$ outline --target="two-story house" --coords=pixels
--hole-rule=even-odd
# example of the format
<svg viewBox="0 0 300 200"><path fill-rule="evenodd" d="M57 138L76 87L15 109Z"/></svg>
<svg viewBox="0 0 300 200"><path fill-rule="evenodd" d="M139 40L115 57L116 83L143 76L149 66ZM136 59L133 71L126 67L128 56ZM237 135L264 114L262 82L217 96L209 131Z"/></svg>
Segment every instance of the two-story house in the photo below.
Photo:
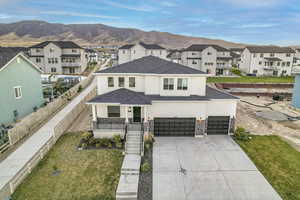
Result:
<svg viewBox="0 0 300 200"><path fill-rule="evenodd" d="M163 59L167 59L167 50L164 48L156 44L147 44L143 42L140 42L136 44L128 44L123 46L119 48L118 53L118 64L121 64L150 55L158 57Z"/></svg>
<svg viewBox="0 0 300 200"><path fill-rule="evenodd" d="M42 71L23 54L20 49L14 48L2 48L1 46L0 51L0 117L0 124L8 124L23 117L28 114L32 113L41 106L44 102L42 90L41 75Z"/></svg>
<svg viewBox="0 0 300 200"><path fill-rule="evenodd" d="M232 58L229 50L218 45L194 44L187 48L182 52L182 64L205 72L209 74L216 75L230 75L230 70L232 66Z"/></svg>
<svg viewBox="0 0 300 200"><path fill-rule="evenodd" d="M30 47L30 51L29 55L31 60L37 65L39 66L41 70L45 73L58 74L81 74L86 69L88 60L87 55L84 50L84 49L75 43L71 41L46 41Z"/></svg>
<svg viewBox="0 0 300 200"><path fill-rule="evenodd" d="M157 136L197 136L211 134L229 134L233 129L236 113L236 109L238 98L213 88L206 86L206 79L209 75L201 71L153 56L147 56L133 61L99 71L95 73L97 80L97 96L88 102L92 107L92 112L94 128L94 135L97 137L107 134L112 133L124 134L126 124L144 124L145 129ZM110 131L102 131L110 129Z"/></svg>
<svg viewBox="0 0 300 200"><path fill-rule="evenodd" d="M242 53L241 58L240 69L246 73L250 74L254 74L258 76L289 76L291 75L293 63L295 55L295 51L291 48L287 47L269 46L247 46Z"/></svg>

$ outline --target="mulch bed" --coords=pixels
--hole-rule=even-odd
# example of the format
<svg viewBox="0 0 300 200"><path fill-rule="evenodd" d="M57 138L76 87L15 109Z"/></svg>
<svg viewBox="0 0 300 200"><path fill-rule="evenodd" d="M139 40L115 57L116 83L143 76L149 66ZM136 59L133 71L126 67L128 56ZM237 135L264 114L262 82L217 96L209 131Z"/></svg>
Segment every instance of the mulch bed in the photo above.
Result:
<svg viewBox="0 0 300 200"><path fill-rule="evenodd" d="M142 159L142 163L141 165L146 162L150 163L151 169L149 172L140 172L139 182L138 195L138 200L152 200L152 184L153 182L152 177L153 179L152 172L152 149L151 149L146 152Z"/></svg>

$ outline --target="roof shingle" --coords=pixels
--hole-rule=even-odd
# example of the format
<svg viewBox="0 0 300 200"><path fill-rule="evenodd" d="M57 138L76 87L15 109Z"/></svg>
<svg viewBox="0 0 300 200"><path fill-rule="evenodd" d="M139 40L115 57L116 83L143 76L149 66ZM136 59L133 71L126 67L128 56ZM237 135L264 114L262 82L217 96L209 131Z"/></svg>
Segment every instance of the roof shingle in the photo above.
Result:
<svg viewBox="0 0 300 200"><path fill-rule="evenodd" d="M96 72L101 74L104 73L132 73L151 74L207 74L199 70L195 69L176 63L169 61L153 56L147 56L139 59L138 59L125 63Z"/></svg>
<svg viewBox="0 0 300 200"><path fill-rule="evenodd" d="M75 43L71 41L46 41L32 46L29 48L43 48L49 44L52 43L56 45L61 48L78 48L82 49L82 47L81 47Z"/></svg>
<svg viewBox="0 0 300 200"><path fill-rule="evenodd" d="M295 53L295 52L292 48L288 47L271 46L247 46L246 48L252 53Z"/></svg>
<svg viewBox="0 0 300 200"><path fill-rule="evenodd" d="M229 50L223 47L217 45L203 44L194 44L185 49L185 51L202 51L207 48L210 47L211 47L220 52L228 52Z"/></svg>

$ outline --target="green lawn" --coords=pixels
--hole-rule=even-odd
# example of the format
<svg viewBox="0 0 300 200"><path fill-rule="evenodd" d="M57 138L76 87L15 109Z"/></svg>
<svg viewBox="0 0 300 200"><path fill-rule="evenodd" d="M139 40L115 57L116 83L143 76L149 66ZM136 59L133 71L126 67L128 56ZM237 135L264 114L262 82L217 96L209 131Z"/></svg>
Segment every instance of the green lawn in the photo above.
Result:
<svg viewBox="0 0 300 200"><path fill-rule="evenodd" d="M76 148L81 137L78 133L69 133L69 134L62 136L58 142L25 180L16 190L13 195L13 200L99 200L97 199L106 200L115 199L115 193L120 174L120 170L123 159L122 152L119 150L88 150L78 151ZM53 167L55 164L62 173L53 177Z"/></svg>
<svg viewBox="0 0 300 200"><path fill-rule="evenodd" d="M253 136L253 139L248 142L237 141L244 150L271 184L274 188L280 195L283 199L288 200L300 200L300 152L297 151L287 143L281 139L277 136Z"/></svg>
<svg viewBox="0 0 300 200"><path fill-rule="evenodd" d="M230 82L235 83L239 82L237 83L294 83L294 77L255 77L244 76L240 77L209 77L207 80L208 83L228 83Z"/></svg>

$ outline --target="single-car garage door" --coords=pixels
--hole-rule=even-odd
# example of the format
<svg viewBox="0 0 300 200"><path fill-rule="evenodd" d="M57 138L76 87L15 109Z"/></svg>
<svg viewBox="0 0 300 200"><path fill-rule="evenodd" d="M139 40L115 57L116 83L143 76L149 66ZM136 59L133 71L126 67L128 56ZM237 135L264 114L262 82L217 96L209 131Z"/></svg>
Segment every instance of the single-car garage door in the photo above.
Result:
<svg viewBox="0 0 300 200"><path fill-rule="evenodd" d="M155 136L194 136L195 134L195 118L154 118L154 132Z"/></svg>
<svg viewBox="0 0 300 200"><path fill-rule="evenodd" d="M230 118L229 116L210 116L208 117L207 134L210 135L214 135L212 134L219 135L228 134L228 133Z"/></svg>

